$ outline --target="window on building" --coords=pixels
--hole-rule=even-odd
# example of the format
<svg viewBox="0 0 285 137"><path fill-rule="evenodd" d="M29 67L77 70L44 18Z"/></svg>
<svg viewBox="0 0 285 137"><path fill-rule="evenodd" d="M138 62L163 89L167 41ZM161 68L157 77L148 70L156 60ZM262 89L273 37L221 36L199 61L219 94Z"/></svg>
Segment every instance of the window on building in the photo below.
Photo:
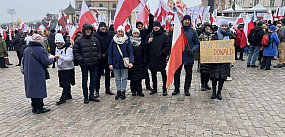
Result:
<svg viewBox="0 0 285 137"><path fill-rule="evenodd" d="M113 3L112 8L116 8L116 4L114 4Z"/></svg>
<svg viewBox="0 0 285 137"><path fill-rule="evenodd" d="M254 0L254 5L253 6L257 5L259 2L259 0Z"/></svg>
<svg viewBox="0 0 285 137"><path fill-rule="evenodd" d="M274 7L274 4L275 0L270 0L270 7Z"/></svg>
<svg viewBox="0 0 285 137"><path fill-rule="evenodd" d="M282 0L282 2L281 6L285 6L285 0Z"/></svg>
<svg viewBox="0 0 285 137"><path fill-rule="evenodd" d="M103 7L103 3L99 3L99 7Z"/></svg>

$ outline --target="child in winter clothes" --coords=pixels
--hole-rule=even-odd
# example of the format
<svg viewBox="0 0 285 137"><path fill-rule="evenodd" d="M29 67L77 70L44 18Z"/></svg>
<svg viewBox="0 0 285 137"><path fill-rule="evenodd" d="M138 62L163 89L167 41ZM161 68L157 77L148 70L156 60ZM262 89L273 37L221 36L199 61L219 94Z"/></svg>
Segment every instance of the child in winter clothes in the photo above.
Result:
<svg viewBox="0 0 285 137"><path fill-rule="evenodd" d="M72 99L71 92L71 85L75 85L75 75L73 59L73 51L71 47L71 44L69 40L65 41L62 35L57 35L56 39L55 37L55 42L57 47L55 56L57 60L58 69L58 74L60 87L62 87L63 88L62 95L59 100L59 101L56 102L57 105L59 105L66 102L66 100L71 99Z"/></svg>

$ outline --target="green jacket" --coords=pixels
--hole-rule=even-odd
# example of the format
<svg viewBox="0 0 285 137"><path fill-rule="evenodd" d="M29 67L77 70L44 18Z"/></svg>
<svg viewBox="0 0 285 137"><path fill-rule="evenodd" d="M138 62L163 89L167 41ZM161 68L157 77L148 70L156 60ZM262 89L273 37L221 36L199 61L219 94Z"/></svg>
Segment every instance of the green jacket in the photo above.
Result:
<svg viewBox="0 0 285 137"><path fill-rule="evenodd" d="M4 57L7 52L6 44L4 40L1 38L0 39L0 57Z"/></svg>

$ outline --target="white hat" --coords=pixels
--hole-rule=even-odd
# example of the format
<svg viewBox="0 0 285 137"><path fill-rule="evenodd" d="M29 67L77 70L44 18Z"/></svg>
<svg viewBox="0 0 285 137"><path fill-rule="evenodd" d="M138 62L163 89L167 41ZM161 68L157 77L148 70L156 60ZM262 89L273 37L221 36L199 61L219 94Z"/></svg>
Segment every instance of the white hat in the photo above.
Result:
<svg viewBox="0 0 285 137"><path fill-rule="evenodd" d="M57 33L55 36L55 43L65 43L64 39L61 33Z"/></svg>
<svg viewBox="0 0 285 137"><path fill-rule="evenodd" d="M125 34L125 29L121 24L117 29L117 33L119 31L123 31Z"/></svg>
<svg viewBox="0 0 285 137"><path fill-rule="evenodd" d="M137 33L141 34L140 33L140 31L136 28L135 27L132 31L132 34Z"/></svg>

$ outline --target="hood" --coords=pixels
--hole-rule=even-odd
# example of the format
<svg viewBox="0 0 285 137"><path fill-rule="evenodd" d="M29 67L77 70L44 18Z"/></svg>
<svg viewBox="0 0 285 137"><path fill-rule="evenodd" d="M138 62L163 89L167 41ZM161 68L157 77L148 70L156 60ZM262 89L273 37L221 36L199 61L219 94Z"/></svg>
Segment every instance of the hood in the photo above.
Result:
<svg viewBox="0 0 285 137"><path fill-rule="evenodd" d="M87 23L88 24L84 24L82 30L83 37L87 38L91 38L92 34L94 30L93 31L93 26L92 25ZM91 33L90 36L88 36L85 34L85 30L89 29L90 28L91 29Z"/></svg>

